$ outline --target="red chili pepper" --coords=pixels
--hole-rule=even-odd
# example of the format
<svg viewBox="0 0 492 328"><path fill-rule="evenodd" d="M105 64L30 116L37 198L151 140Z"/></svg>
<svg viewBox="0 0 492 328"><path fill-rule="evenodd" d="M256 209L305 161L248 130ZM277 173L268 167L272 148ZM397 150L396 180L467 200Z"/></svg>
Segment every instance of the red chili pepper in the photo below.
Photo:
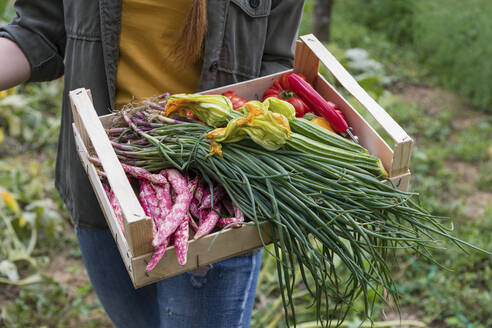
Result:
<svg viewBox="0 0 492 328"><path fill-rule="evenodd" d="M247 101L243 98L237 95L235 91L229 90L231 91L224 92L222 95L230 99L231 102L233 106L233 109L236 110L241 107L245 105Z"/></svg>
<svg viewBox="0 0 492 328"><path fill-rule="evenodd" d="M318 116L325 117L330 123L336 132L341 133L348 131L348 124L342 116L335 111L339 108L334 103L326 101L309 83L296 74L290 74L288 77L289 85L296 94L313 109Z"/></svg>
<svg viewBox="0 0 492 328"><path fill-rule="evenodd" d="M288 78L289 73L284 73L279 79L275 81L269 89L267 89L263 95L263 100L264 100L270 97L273 97L284 100L292 104L296 111L296 117L303 117L307 112L311 112L310 108L301 98L297 97L295 93L291 90ZM297 74L302 78L305 80L305 77L301 74Z"/></svg>
<svg viewBox="0 0 492 328"><path fill-rule="evenodd" d="M347 121L345 116L344 114L339 108L336 104L334 104L335 108L335 112L336 112L346 121Z"/></svg>

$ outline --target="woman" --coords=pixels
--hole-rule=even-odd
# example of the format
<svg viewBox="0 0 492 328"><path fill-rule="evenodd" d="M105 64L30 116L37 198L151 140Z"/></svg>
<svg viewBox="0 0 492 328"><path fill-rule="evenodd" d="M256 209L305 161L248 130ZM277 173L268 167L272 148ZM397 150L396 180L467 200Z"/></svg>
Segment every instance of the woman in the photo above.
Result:
<svg viewBox="0 0 492 328"><path fill-rule="evenodd" d="M284 70L292 66L294 46L304 1L296 0L186 0L175 1L153 0L50 0L40 1L18 0L15 5L18 16L8 25L0 28L0 91L20 83L51 80L64 75L65 90L63 98L62 122L58 147L56 171L56 186L72 216L84 262L95 290L109 316L117 327L248 327L252 309L261 256L258 252L216 263L201 272L189 272L137 290L133 288L84 171L77 157L71 126L72 118L67 92L80 87L91 88L95 107L100 115L104 115L130 101L132 96L143 97L151 96L164 92L191 92L209 89Z"/></svg>

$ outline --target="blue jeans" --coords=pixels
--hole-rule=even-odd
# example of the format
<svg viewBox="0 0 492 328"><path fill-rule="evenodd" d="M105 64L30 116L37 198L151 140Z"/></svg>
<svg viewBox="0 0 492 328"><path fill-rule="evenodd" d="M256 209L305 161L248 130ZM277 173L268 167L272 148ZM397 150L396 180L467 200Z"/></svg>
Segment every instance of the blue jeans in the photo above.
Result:
<svg viewBox="0 0 492 328"><path fill-rule="evenodd" d="M212 264L208 270L202 274L187 272L138 289L134 289L112 236L109 230L97 232L76 228L76 234L78 238L83 260L95 291L109 317L118 328L146 327L175 328L194 328L249 327L254 301L256 286L261 263L261 251L245 256L236 257Z"/></svg>

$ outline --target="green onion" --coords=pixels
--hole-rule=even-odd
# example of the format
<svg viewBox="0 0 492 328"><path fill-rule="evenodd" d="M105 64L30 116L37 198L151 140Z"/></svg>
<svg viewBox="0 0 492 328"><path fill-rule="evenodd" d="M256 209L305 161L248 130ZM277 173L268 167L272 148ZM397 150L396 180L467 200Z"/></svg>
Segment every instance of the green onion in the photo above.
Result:
<svg viewBox="0 0 492 328"><path fill-rule="evenodd" d="M295 322L294 290L300 278L311 296L321 325L327 328L333 318L339 326L356 298L363 297L365 313L369 317L372 302L371 295L375 295L387 301L391 299L398 304L398 293L388 264L396 249L405 249L430 258L433 247L442 247L444 239L462 247L466 246L486 252L451 235L450 230L444 226L443 219L432 215L418 205L416 194L400 191L380 179L385 176L379 160L369 155L358 146L337 136L319 134L312 126L301 120L295 120L292 126L295 131L286 146L277 151L268 151L248 140L222 145L223 157L208 156L210 144L203 136L212 129L204 124L171 122L142 133L136 124L130 124L137 137L142 136L148 140L147 144L129 148L113 143L122 162L141 164L150 171L173 167L197 172L208 181L215 180L223 186L230 198L249 219L259 227L268 223L271 228L278 275L287 326ZM388 296L381 294L381 287L387 292Z"/></svg>

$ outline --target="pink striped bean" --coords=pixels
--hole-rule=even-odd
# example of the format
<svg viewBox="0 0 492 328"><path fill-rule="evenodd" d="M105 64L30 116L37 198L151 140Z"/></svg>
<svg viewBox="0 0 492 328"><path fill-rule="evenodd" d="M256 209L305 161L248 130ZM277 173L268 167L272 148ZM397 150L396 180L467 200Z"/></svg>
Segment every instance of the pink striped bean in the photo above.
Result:
<svg viewBox="0 0 492 328"><path fill-rule="evenodd" d="M170 169L165 172L168 180L177 194L174 205L173 205L171 210L159 227L157 236L153 239L153 246L155 247L159 245L168 237L176 231L179 226L186 218L191 200L191 196L186 179L182 176L180 172L174 169Z"/></svg>
<svg viewBox="0 0 492 328"><path fill-rule="evenodd" d="M125 236L125 232L123 220L122 215L122 211L119 203L115 196L114 192L113 192L108 184L104 183L103 184L103 188L104 188L110 203L112 207L119 224L121 230L124 236Z"/></svg>
<svg viewBox="0 0 492 328"><path fill-rule="evenodd" d="M234 223L238 223L244 222L244 215L241 211L237 206L234 206L234 211L235 215L234 217L224 218L220 218L217 223L217 226L222 228ZM240 227L239 223L234 225L230 226L232 228L238 228Z"/></svg>
<svg viewBox="0 0 492 328"><path fill-rule="evenodd" d="M180 225L176 231L174 237L174 243L177 255L178 265L182 265L186 264L187 260L188 245L189 233L189 220L184 220Z"/></svg>
<svg viewBox="0 0 492 328"><path fill-rule="evenodd" d="M152 255L150 260L147 266L146 267L146 271L151 271L156 266L163 256L170 241L170 238L168 238L159 246L157 248Z"/></svg>
<svg viewBox="0 0 492 328"><path fill-rule="evenodd" d="M152 187L150 182L142 179L138 182L140 182L140 187L139 200L144 211L146 215L152 218L153 224L153 236L157 235L158 231L160 212L161 212L158 203L155 191Z"/></svg>
<svg viewBox="0 0 492 328"><path fill-rule="evenodd" d="M140 167L133 166L121 163L124 171L129 174L138 179L144 179L149 181L153 183L162 184L166 184L167 180L162 175L158 174L153 174L146 170ZM96 165L102 166L101 161L96 157L89 157L89 160Z"/></svg>
<svg viewBox="0 0 492 328"><path fill-rule="evenodd" d="M207 192L202 199L200 209L210 208L212 207L216 205L222 198L224 196L224 192L222 188L221 188L217 186L213 188L213 198L214 203L213 206L212 205L211 203L212 199L212 194L211 194L209 189L205 189L208 190L208 194Z"/></svg>
<svg viewBox="0 0 492 328"><path fill-rule="evenodd" d="M197 185L194 195L194 199L195 199L200 203L203 197L204 193L204 188L203 183L201 179L199 179Z"/></svg>
<svg viewBox="0 0 492 328"><path fill-rule="evenodd" d="M218 204L215 209L211 209L203 221L194 237L194 239L198 239L211 232L216 225L220 217L218 213L221 209L221 205L219 204Z"/></svg>

